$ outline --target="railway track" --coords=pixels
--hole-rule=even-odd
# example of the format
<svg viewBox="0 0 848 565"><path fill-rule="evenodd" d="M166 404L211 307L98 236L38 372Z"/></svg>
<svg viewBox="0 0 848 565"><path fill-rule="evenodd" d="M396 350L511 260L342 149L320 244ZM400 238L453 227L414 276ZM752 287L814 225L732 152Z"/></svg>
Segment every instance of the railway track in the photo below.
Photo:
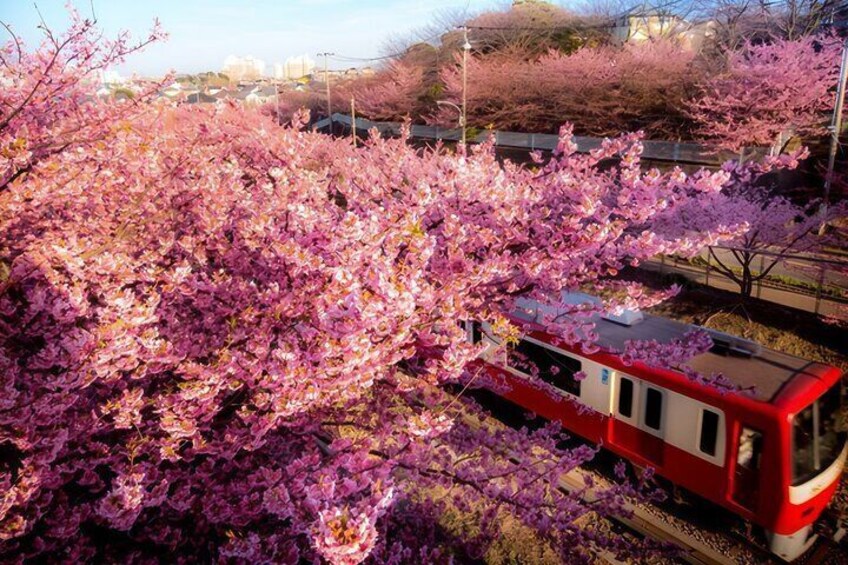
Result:
<svg viewBox="0 0 848 565"><path fill-rule="evenodd" d="M629 505L622 514L607 517L638 535L674 545L681 551L676 557L688 563L695 565L724 565L732 562L722 553L671 524L660 519L638 506ZM579 492L584 490L586 486L582 473L578 471L573 471L559 479L560 487L570 492ZM589 489L584 496L587 502L593 502L593 490Z"/></svg>

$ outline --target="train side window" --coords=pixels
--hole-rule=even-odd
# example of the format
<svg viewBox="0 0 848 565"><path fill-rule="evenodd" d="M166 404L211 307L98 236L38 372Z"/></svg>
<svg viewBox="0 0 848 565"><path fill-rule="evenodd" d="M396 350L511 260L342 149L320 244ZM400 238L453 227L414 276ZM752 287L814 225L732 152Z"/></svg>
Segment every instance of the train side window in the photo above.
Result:
<svg viewBox="0 0 848 565"><path fill-rule="evenodd" d="M762 449L762 432L745 427L743 427L739 437L739 445L737 459L737 465L746 469L753 470L758 470L760 466L760 460Z"/></svg>
<svg viewBox="0 0 848 565"><path fill-rule="evenodd" d="M702 415L700 436L699 447L700 451L711 456L715 456L718 436L718 431L719 417L717 413L707 409L702 409Z"/></svg>
<svg viewBox="0 0 848 565"><path fill-rule="evenodd" d="M644 417L644 422L646 426L655 430L660 430L662 419L663 397L662 393L658 390L649 386L646 390L646 395Z"/></svg>
<svg viewBox="0 0 848 565"><path fill-rule="evenodd" d="M527 340L521 340L516 346L509 348L508 365L524 373L535 375L541 379L559 389L576 396L580 395L580 382L574 378L574 374L582 370L582 362Z"/></svg>
<svg viewBox="0 0 848 565"><path fill-rule="evenodd" d="M632 380L625 377L621 377L619 383L618 412L621 415L628 418L632 417L633 394L634 390L634 385Z"/></svg>

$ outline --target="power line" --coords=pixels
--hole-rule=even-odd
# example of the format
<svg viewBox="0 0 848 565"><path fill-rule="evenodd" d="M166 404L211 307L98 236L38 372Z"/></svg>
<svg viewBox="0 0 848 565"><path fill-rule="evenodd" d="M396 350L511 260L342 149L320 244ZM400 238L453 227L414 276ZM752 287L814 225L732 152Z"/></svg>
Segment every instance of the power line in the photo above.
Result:
<svg viewBox="0 0 848 565"><path fill-rule="evenodd" d="M402 51L391 53L381 56L368 58L342 55L335 55L331 58L337 60L355 62L371 62L398 58L408 54L412 46L410 46ZM415 44L428 43L450 31L448 30L440 30L425 38L418 40Z"/></svg>
<svg viewBox="0 0 848 565"><path fill-rule="evenodd" d="M576 24L570 25L539 27L502 26L466 26L471 30L496 31L572 31L588 29L605 29L611 26L610 22L605 24L585 25Z"/></svg>
<svg viewBox="0 0 848 565"><path fill-rule="evenodd" d="M369 62L395 58L406 53L401 53L399 54L393 54L377 57L366 58L362 57L357 57L341 55L336 55L331 57L332 59L340 61L359 62Z"/></svg>
<svg viewBox="0 0 848 565"><path fill-rule="evenodd" d="M491 31L550 31L576 31L594 29L606 29L611 24L607 23L606 24L586 25L554 26L545 27L487 26L463 26L470 30ZM371 62L394 59L401 57L408 54L410 47L402 51L397 52L375 57L361 57L342 55L336 55L332 57L334 60L352 62ZM448 31L440 31L419 41L418 43L428 43L437 37L444 35Z"/></svg>

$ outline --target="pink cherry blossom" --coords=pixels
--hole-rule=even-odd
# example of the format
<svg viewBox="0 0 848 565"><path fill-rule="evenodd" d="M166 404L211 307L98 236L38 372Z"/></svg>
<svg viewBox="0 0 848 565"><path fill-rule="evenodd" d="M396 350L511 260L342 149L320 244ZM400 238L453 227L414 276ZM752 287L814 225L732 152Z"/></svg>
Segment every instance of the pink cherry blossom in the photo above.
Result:
<svg viewBox="0 0 848 565"><path fill-rule="evenodd" d="M0 560L153 561L362 562L423 562L478 559L504 532L504 515L515 516L564 561L589 561L602 550L637 558L658 549L649 539L637 544L582 524L586 515L616 513L631 498L651 498L645 484L619 484L605 490L591 507L555 487L555 479L593 456L591 448L563 449L561 430L553 424L534 431L499 427L456 386L485 384L489 378L459 321L486 320L508 333L507 315L521 298L540 299L587 287L610 291L609 307L628 307L664 298L616 278L621 269L662 253L696 253L706 244L745 233L750 217L704 217L696 230L686 230L686 213L732 190L745 190L762 174L760 169L685 172L645 169L637 133L610 140L590 154L577 154L571 127L562 128L559 148L551 160L534 167L498 162L490 144L458 152L414 149L407 140L371 136L363 146L301 129L303 114L283 128L261 110L231 103L208 107L95 100L85 80L113 53L127 53L126 43L98 44L91 23L75 20L60 60L100 61L89 66L44 65L57 51L53 40L16 58L14 44L6 47L2 98L18 109L0 128L10 143L0 202ZM591 312L576 309L567 316L540 325L564 341L592 348ZM477 526L466 538L449 535L438 523L447 511L462 513ZM86 139L64 139L65 127L81 128ZM40 91L49 82L58 94Z"/></svg>

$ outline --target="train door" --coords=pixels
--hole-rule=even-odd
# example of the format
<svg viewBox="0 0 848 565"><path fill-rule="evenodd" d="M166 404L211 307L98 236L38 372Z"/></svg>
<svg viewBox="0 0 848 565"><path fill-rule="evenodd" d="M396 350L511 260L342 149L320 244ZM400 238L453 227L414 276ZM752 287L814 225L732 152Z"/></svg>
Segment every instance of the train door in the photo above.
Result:
<svg viewBox="0 0 848 565"><path fill-rule="evenodd" d="M644 433L640 435L639 449L641 455L656 467L662 467L664 458L664 444L667 396L663 390L650 385L646 383L643 387L641 410L640 428Z"/></svg>
<svg viewBox="0 0 848 565"><path fill-rule="evenodd" d="M759 430L743 426L738 437L738 446L735 469L733 496L734 501L743 506L750 509L756 509L759 493L761 459L763 444L763 434Z"/></svg>
<svg viewBox="0 0 848 565"><path fill-rule="evenodd" d="M613 427L610 441L630 453L632 457L642 459L641 464L661 466L664 452L663 433L665 422L665 395L660 389L626 375L618 374L614 405Z"/></svg>
<svg viewBox="0 0 848 565"><path fill-rule="evenodd" d="M610 441L626 448L631 435L628 431L633 428L638 428L638 414L640 381L626 375L615 372L614 377L614 389L612 413L613 431Z"/></svg>

